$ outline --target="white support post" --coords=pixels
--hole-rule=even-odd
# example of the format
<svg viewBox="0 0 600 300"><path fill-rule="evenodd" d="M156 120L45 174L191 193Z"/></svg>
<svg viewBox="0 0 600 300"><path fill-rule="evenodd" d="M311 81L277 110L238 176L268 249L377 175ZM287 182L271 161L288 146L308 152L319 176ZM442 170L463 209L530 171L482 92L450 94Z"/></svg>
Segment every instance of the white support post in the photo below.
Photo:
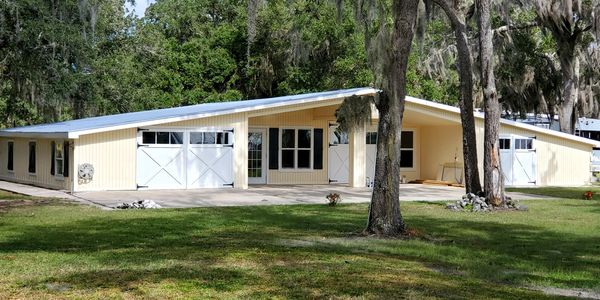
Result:
<svg viewBox="0 0 600 300"><path fill-rule="evenodd" d="M352 187L366 187L366 130L365 125L359 128L355 128L350 131L349 146L349 185Z"/></svg>

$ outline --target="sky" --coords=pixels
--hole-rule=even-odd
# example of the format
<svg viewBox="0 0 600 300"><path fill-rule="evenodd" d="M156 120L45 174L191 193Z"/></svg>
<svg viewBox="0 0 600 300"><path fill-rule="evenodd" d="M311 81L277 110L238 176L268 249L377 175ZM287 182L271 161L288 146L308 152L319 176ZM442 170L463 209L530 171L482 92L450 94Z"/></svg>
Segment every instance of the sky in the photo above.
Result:
<svg viewBox="0 0 600 300"><path fill-rule="evenodd" d="M135 4L133 7L130 3L126 2L125 6L126 10L133 11L138 18L140 18L144 16L145 11L147 7L156 2L156 0L135 0Z"/></svg>

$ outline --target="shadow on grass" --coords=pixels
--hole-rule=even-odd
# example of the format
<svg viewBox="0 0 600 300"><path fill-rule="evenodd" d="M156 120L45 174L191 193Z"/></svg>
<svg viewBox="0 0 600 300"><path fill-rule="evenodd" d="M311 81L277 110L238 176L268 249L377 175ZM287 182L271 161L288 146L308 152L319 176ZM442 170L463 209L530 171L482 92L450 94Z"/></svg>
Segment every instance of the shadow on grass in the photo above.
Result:
<svg viewBox="0 0 600 300"><path fill-rule="evenodd" d="M505 284L521 286L530 282L548 281L570 287L598 287L600 275L597 259L600 255L600 239L596 236L569 236L540 227L517 223L505 224L493 221L478 221L466 218L458 220L445 217L408 217L406 222L432 236L432 240L387 240L371 238L349 238L348 234L365 226L366 205L344 205L331 209L315 206L250 207L98 213L86 218L78 218L53 225L44 224L19 226L11 229L12 233L0 241L0 252L40 251L83 255L107 269L74 272L64 276L51 276L26 282L26 287L51 282L64 282L82 289L94 289L106 287L124 287L141 282L159 282L166 279L181 281L193 280L201 288L229 291L236 287L269 284L268 295L288 297L327 297L339 295L356 296L368 294L380 297L404 295L437 296L530 298L538 295L528 291L502 288ZM548 273L567 273L572 272L591 274L586 277L546 277ZM255 267L239 268L227 263L234 257L241 261L252 261ZM348 256L362 262L357 266L348 261ZM396 266L403 264L411 265L407 272ZM468 285L478 286L486 285L485 289L468 289ZM289 244L288 240L302 240L301 244ZM264 290L249 296L266 296ZM165 267L168 262L176 266ZM431 209L441 209L434 204Z"/></svg>

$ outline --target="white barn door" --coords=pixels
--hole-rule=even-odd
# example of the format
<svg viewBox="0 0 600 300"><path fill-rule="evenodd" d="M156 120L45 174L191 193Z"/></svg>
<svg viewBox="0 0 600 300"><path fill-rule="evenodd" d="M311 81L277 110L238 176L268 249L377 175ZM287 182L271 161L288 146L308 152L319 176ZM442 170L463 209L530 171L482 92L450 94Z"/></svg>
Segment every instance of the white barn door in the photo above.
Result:
<svg viewBox="0 0 600 300"><path fill-rule="evenodd" d="M182 189L186 188L185 159L183 140L183 132L156 131L142 131L139 136L140 142L137 149L137 182L138 188L163 189Z"/></svg>
<svg viewBox="0 0 600 300"><path fill-rule="evenodd" d="M138 135L137 164L137 173L136 177L138 188L145 189L177 189L210 188L233 187L234 180L233 161L233 130L208 130L204 131L177 129L173 130L163 129L141 129Z"/></svg>
<svg viewBox="0 0 600 300"><path fill-rule="evenodd" d="M228 132L214 131L195 132L191 130L189 137L189 143L187 153L187 188L210 188L233 187L234 178L233 167L233 134Z"/></svg>
<svg viewBox="0 0 600 300"><path fill-rule="evenodd" d="M340 131L337 126L329 126L328 166L329 183L349 183L349 137L347 132Z"/></svg>
<svg viewBox="0 0 600 300"><path fill-rule="evenodd" d="M535 185L537 178L537 161L534 138L513 135L509 137L500 137L500 143L501 163L505 179L505 184L508 186L518 186Z"/></svg>

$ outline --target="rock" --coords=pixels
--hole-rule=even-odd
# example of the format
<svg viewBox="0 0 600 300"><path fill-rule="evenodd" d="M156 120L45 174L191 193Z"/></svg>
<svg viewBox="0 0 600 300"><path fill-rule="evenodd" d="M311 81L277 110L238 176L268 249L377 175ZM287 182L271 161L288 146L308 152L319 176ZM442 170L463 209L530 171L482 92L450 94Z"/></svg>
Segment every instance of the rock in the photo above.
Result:
<svg viewBox="0 0 600 300"><path fill-rule="evenodd" d="M127 203L121 203L123 204L117 206L116 208L123 209L154 209L161 208L161 206L151 200L139 200L141 201L136 201L129 204Z"/></svg>
<svg viewBox="0 0 600 300"><path fill-rule="evenodd" d="M476 203L473 205L473 211L476 212L480 211L481 209L481 208L480 204Z"/></svg>
<svg viewBox="0 0 600 300"><path fill-rule="evenodd" d="M477 197L476 195L472 193L468 193L467 196L468 199L471 200Z"/></svg>
<svg viewBox="0 0 600 300"><path fill-rule="evenodd" d="M456 211L460 210L457 206L452 204L448 204L446 207L446 209L447 209L451 210Z"/></svg>
<svg viewBox="0 0 600 300"><path fill-rule="evenodd" d="M519 205L519 206L515 208L519 211L528 211L528 207L524 205Z"/></svg>
<svg viewBox="0 0 600 300"><path fill-rule="evenodd" d="M463 201L465 201L469 199L468 196L469 195L463 195L462 198Z"/></svg>

